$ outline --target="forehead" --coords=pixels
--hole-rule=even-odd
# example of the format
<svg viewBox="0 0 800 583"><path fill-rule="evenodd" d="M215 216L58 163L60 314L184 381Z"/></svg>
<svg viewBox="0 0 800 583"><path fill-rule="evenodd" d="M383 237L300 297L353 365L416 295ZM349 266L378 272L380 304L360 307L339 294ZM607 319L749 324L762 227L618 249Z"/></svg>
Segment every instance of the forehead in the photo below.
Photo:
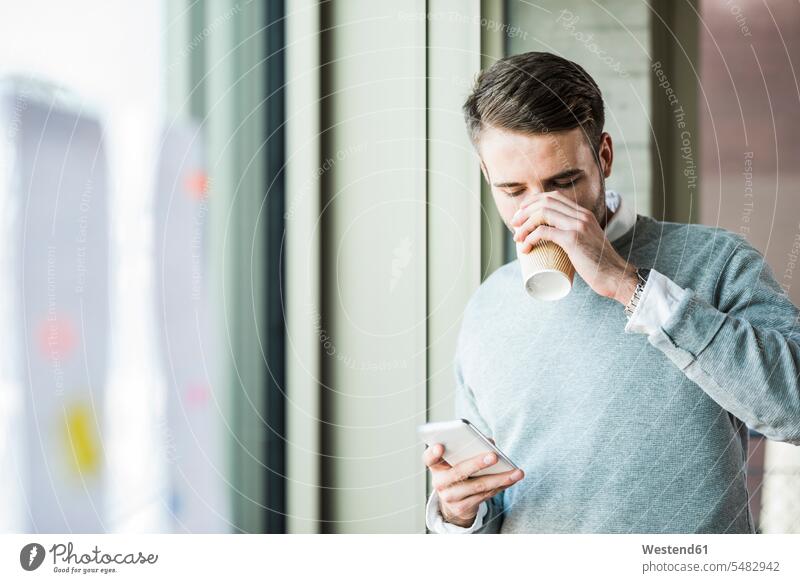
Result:
<svg viewBox="0 0 800 583"><path fill-rule="evenodd" d="M567 131L544 134L525 134L494 128L488 128L481 132L479 144L480 155L490 173L504 173L521 172L530 173L533 169L541 179L569 168L581 168L591 161L591 152L583 135L582 129L578 127Z"/></svg>

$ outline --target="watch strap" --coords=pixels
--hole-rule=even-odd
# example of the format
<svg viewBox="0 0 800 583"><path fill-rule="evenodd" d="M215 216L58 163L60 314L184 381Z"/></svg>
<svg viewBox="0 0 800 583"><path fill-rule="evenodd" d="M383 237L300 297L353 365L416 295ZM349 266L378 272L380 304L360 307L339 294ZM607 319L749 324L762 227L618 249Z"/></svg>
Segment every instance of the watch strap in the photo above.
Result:
<svg viewBox="0 0 800 583"><path fill-rule="evenodd" d="M624 311L628 321L631 318L639 303L649 276L650 269L644 268L638 268L636 272L638 280L636 287L630 299L626 305Z"/></svg>

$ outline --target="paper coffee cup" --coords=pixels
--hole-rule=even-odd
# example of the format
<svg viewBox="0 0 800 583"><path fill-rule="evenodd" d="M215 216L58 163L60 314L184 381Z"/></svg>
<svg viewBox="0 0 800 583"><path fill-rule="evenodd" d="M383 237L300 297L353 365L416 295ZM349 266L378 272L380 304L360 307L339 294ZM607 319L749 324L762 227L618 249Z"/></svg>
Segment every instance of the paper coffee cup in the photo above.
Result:
<svg viewBox="0 0 800 583"><path fill-rule="evenodd" d="M550 241L542 241L534 246L530 252L524 254L521 250L523 243L516 243L517 254L521 269L524 287L528 295L536 299L548 301L560 300L571 292L574 274L574 268L566 252L558 245Z"/></svg>

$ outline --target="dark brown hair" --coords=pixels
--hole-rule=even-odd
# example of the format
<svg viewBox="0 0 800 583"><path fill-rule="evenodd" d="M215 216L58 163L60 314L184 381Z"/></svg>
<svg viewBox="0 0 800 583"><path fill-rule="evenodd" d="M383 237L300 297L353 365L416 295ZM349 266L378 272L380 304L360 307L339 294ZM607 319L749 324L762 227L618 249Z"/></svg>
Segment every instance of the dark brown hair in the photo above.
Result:
<svg viewBox="0 0 800 583"><path fill-rule="evenodd" d="M600 90L590 75L578 64L553 54L544 52L528 52L501 59L479 74L472 92L464 104L463 109L470 138L474 145L478 144L481 132L487 125L511 131L535 134L563 131L581 127L591 146L597 151L604 124L604 105Z"/></svg>

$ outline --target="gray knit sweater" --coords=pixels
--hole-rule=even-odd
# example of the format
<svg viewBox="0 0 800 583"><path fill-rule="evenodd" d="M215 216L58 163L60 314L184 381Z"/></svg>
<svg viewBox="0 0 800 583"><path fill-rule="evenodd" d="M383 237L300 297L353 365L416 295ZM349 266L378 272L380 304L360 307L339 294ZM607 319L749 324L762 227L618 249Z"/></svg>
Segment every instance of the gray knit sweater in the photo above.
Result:
<svg viewBox="0 0 800 583"><path fill-rule="evenodd" d="M477 289L465 312L456 355L456 415L476 423L527 473L523 480L490 500L480 533L564 533L575 532L640 533L753 533L745 480L747 425L772 439L800 444L800 328L797 310L782 291L761 255L742 238L723 229L663 222L639 215L633 228L612 245L637 266L654 268L685 289L676 312L662 328L649 336L624 332L626 321L621 304L595 294L576 273L573 292L560 302L538 302L524 294L517 260L500 268Z"/></svg>

